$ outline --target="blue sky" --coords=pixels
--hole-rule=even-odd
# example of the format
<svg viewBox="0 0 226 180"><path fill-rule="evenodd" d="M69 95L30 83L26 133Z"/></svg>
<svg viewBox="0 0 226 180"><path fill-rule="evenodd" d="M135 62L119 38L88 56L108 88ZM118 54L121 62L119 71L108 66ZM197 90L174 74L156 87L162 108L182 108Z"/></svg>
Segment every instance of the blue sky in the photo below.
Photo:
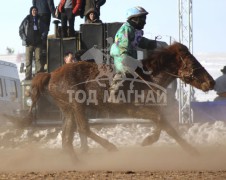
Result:
<svg viewBox="0 0 226 180"><path fill-rule="evenodd" d="M147 23L144 30L145 37L152 38L160 34L166 42L171 35L175 40L179 40L178 9L178 0L108 0L101 10L101 18L103 22L124 22L126 9L138 5L143 7L150 13L147 18ZM193 53L226 53L226 10L226 0L193 0ZM17 0L13 1L2 1L1 3L2 7L0 13L1 30L0 37L0 54L6 54L6 47L14 48L16 53L25 51L19 36L19 25L27 14L29 14L29 9L32 4L32 0ZM79 17L76 17L75 24L76 31L79 29L79 24L85 21ZM50 34L53 34L53 26L51 26ZM60 0L54 0L56 6Z"/></svg>

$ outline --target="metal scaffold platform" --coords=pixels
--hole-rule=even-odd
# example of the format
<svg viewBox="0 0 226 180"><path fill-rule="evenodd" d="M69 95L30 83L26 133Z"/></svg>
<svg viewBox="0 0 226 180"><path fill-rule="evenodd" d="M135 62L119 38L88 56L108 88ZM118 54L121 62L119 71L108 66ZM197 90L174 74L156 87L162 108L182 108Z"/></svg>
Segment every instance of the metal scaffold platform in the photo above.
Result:
<svg viewBox="0 0 226 180"><path fill-rule="evenodd" d="M193 21L192 0L178 0L179 12L179 42L187 46L192 54L193 50ZM194 92L193 88L189 85L184 84L180 79L179 84L179 122L183 124L186 123L193 123L193 119L191 105L191 101L194 97Z"/></svg>

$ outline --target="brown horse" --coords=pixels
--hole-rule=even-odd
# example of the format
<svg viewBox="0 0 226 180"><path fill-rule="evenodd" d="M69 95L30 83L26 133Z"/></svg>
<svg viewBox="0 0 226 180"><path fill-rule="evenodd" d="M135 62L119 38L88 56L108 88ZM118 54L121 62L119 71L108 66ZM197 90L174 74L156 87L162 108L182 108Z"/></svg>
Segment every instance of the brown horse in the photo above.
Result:
<svg viewBox="0 0 226 180"><path fill-rule="evenodd" d="M132 117L152 120L157 124L158 128L154 135L146 137L142 144L147 145L151 144L158 140L161 130L165 131L181 145L183 149L193 154L197 154L196 149L186 142L167 121L167 117L162 112L163 106L156 105L143 105L139 106L132 101L128 103L111 104L106 102L105 92L109 87L109 81L103 79L100 81L106 83L106 86L101 86L95 80L99 73L100 73L98 67L95 63L85 62L79 62L72 64L67 64L50 73L40 73L35 76L32 81L32 100L33 102L30 113L32 113L32 109L42 93L47 89L50 96L52 96L56 103L63 113L65 117L62 133L62 146L64 150L74 154L73 145L72 146L74 129L77 125L78 131L85 134L108 150L117 150L115 145L91 131L85 113L86 107L91 106L99 110L104 110L108 109L116 113L122 113ZM180 78L183 82L191 85L205 92L214 88L214 80L204 68L189 51L187 47L179 43L174 43L173 45L157 50L149 54L147 58L141 61L145 69L153 73L150 75L143 74L140 71L134 72L142 81L144 85L135 85L146 92L151 89L155 94L153 98L157 95L158 86L152 87L146 81L150 81L165 88L176 78Z"/></svg>

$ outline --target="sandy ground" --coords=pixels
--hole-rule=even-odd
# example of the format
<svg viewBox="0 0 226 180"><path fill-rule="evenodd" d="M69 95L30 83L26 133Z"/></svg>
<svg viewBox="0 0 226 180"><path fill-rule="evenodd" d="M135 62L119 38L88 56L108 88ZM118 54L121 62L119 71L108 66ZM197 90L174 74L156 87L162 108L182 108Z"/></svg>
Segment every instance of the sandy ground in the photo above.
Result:
<svg viewBox="0 0 226 180"><path fill-rule="evenodd" d="M0 179L77 179L81 180L86 179L144 179L221 179L219 180L226 179L226 147L221 146L209 147L197 147L201 155L197 157L194 157L188 154L178 146L161 146L139 147L130 147L120 148L118 152L108 152L101 148L96 149L92 149L86 154L78 152L79 161L75 161L66 155L59 149L40 149L35 145L30 144L29 147L25 147L21 149L4 149L0 150L0 157L1 161L0 166Z"/></svg>

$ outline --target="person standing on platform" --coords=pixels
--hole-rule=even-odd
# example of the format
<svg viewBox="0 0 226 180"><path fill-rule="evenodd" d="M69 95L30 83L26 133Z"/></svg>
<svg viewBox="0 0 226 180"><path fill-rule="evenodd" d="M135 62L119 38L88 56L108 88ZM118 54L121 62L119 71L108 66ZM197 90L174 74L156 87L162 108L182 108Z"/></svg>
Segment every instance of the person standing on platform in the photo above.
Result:
<svg viewBox="0 0 226 180"><path fill-rule="evenodd" d="M42 20L38 14L38 9L35 5L30 8L30 14L25 17L21 24L19 28L19 34L22 40L22 45L26 46L26 67L25 80L31 80L32 78L32 64L33 54L34 52L35 62L35 73L42 72L44 69L43 64L41 63L42 43L42 42L47 40L48 29L46 25Z"/></svg>
<svg viewBox="0 0 226 180"><path fill-rule="evenodd" d="M32 0L32 4L38 8L38 13L42 20L47 26L48 28L48 32L50 28L51 16L52 14L52 17L55 17L55 8L54 1L52 0Z"/></svg>
<svg viewBox="0 0 226 180"><path fill-rule="evenodd" d="M74 27L75 17L79 15L80 15L80 9L82 5L82 0L60 0L60 5L59 3L58 9L61 14L61 37L63 38L67 37L71 37L75 36L75 32ZM67 27L67 23L69 23L69 30Z"/></svg>

